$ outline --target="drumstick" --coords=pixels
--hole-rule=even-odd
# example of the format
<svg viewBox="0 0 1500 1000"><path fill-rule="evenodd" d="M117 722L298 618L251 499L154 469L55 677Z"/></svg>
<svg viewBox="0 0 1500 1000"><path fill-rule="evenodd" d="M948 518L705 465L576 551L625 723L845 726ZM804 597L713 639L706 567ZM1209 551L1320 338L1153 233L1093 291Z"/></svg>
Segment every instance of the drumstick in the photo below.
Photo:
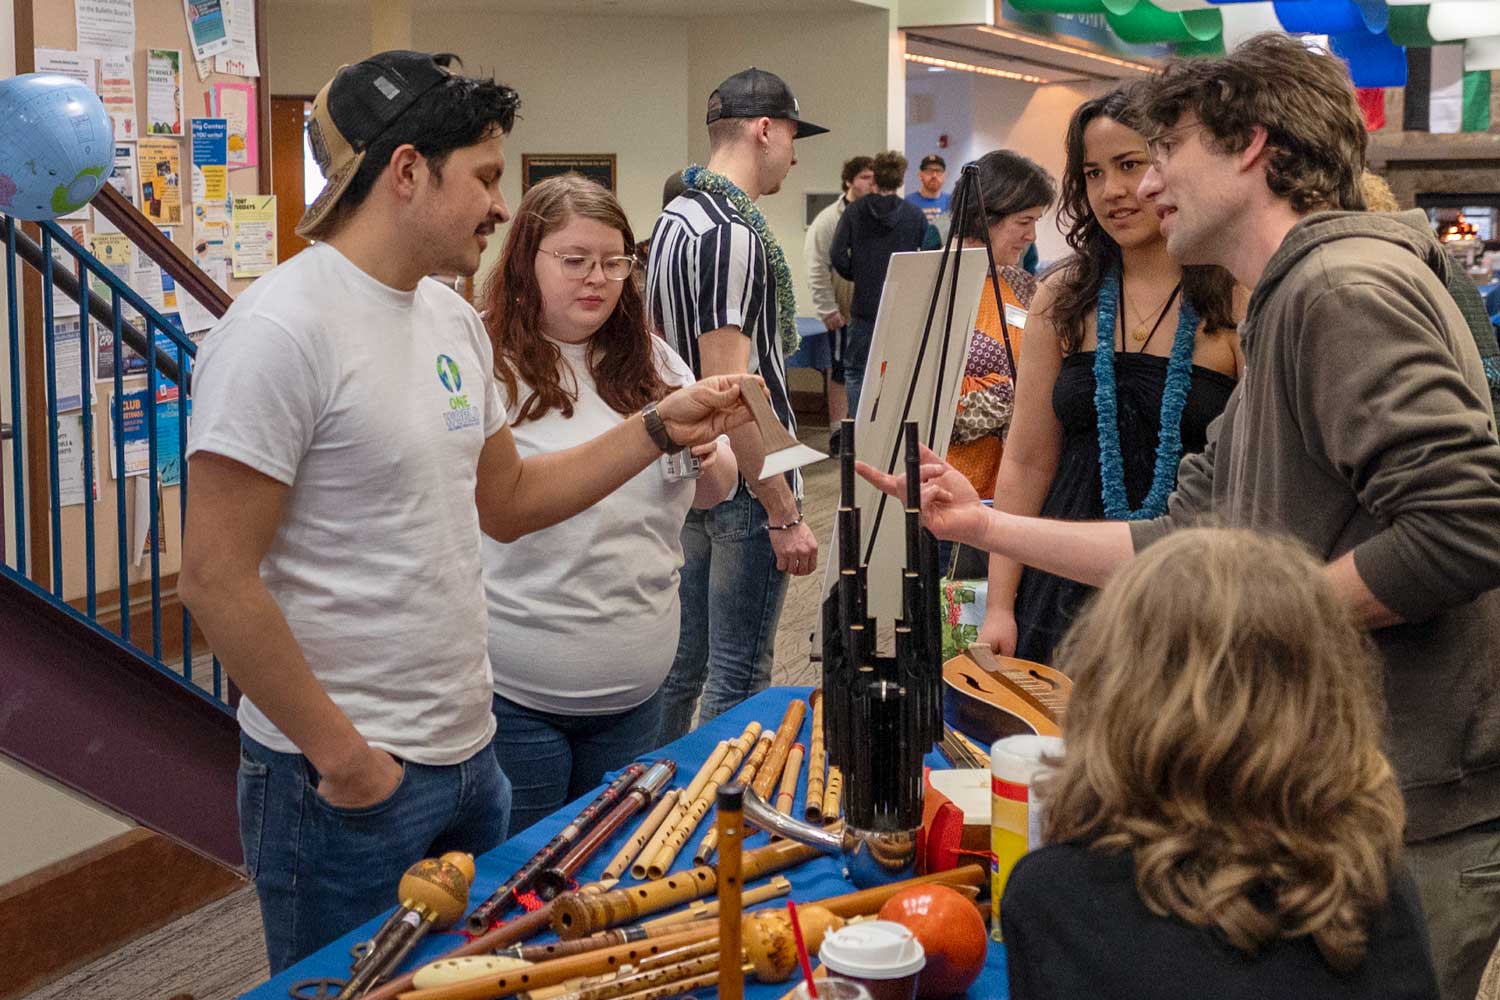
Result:
<svg viewBox="0 0 1500 1000"><path fill-rule="evenodd" d="M721 847L717 869L717 883L720 906L718 917L719 938L718 993L720 1000L744 1000L744 977L742 969L742 922L741 873L743 821L743 786L731 785L718 790L716 826L720 833Z"/></svg>
<svg viewBox="0 0 1500 1000"><path fill-rule="evenodd" d="M625 845L604 870L604 878L618 878L626 872L634 859L642 850L673 808L681 793L679 789L671 789L665 793L655 807L637 827Z"/></svg>
<svg viewBox="0 0 1500 1000"><path fill-rule="evenodd" d="M720 741L688 786L678 797L676 804L632 864L631 873L635 879L647 878L647 865L665 841L714 772L729 750L730 741Z"/></svg>
<svg viewBox="0 0 1500 1000"><path fill-rule="evenodd" d="M804 753L803 744L797 743L792 747L783 772L775 806L778 811L790 817L800 774Z"/></svg>
<svg viewBox="0 0 1500 1000"><path fill-rule="evenodd" d="M804 814L806 820L816 823L821 822L826 770L826 749L824 741L824 701L820 690L814 690L809 698L812 714L812 722L808 768L807 793Z"/></svg>
<svg viewBox="0 0 1500 1000"><path fill-rule="evenodd" d="M769 799L784 766L790 749L798 734L806 711L806 703L799 699L794 699L789 705L777 731L774 743L752 786L752 790L763 800Z"/></svg>
<svg viewBox="0 0 1500 1000"><path fill-rule="evenodd" d="M754 777L765 758L774 739L773 734L763 733L750 756L744 763L735 779L736 784L747 786ZM694 854L694 863L699 865L708 863L712 857L718 841L719 833L716 825L705 834Z"/></svg>

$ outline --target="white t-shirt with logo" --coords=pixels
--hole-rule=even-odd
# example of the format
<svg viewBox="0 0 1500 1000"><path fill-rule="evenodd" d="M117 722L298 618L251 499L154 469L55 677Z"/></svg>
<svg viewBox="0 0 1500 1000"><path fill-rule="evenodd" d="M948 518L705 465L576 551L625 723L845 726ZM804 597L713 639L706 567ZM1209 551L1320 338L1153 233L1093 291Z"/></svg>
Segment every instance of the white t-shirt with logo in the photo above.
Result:
<svg viewBox="0 0 1500 1000"><path fill-rule="evenodd" d="M680 625L679 570L683 562L681 532L695 494L694 480L667 480L660 459L587 510L558 524L506 544L483 538L484 581L489 610L489 650L499 695L534 710L570 715L600 715L626 711L648 700L666 677L675 655ZM516 445L522 457L565 450L590 440L628 419L600 399L585 358L586 345L557 343L565 366L563 388L571 389L576 374L578 396L571 419L554 409L540 419L511 425ZM694 377L685 362L659 337L651 337L655 364L665 383L675 386L690 384ZM508 415L513 419L529 393L523 383Z"/></svg>
<svg viewBox="0 0 1500 1000"><path fill-rule="evenodd" d="M492 350L478 315L462 298L436 281L424 280L413 293L391 289L358 268L332 247L318 243L275 269L242 294L203 343L193 376L193 408L188 453L209 452L235 460L291 487L286 510L259 571L320 684L371 744L419 764L445 764L463 761L489 743L494 729L475 493L478 459L485 440L505 424L504 406L492 379ZM275 751L298 750L247 697L237 711L244 732Z"/></svg>

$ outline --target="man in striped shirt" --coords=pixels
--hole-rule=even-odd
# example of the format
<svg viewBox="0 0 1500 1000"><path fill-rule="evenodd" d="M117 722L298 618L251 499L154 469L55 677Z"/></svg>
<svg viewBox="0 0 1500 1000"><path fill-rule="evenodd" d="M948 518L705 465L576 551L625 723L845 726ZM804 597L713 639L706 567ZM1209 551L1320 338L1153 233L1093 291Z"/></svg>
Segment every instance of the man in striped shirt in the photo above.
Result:
<svg viewBox="0 0 1500 1000"><path fill-rule="evenodd" d="M696 376L752 372L763 378L778 418L790 432L796 430L778 331L779 309L795 315L784 259L766 246L773 238L752 202L777 190L796 161L793 141L827 131L801 120L797 103L784 82L773 74L753 68L726 79L709 97L707 119L711 153L706 169L687 171L688 189L666 207L652 234L646 294L655 327L692 367ZM817 541L801 517L802 480L797 472L756 481L764 456L760 435L751 427L734 430L729 437L745 480L735 495L712 509L690 513L682 535L685 563L681 573L681 630L674 665L663 687L662 744L689 731L700 694L702 722L715 717L770 683L775 635L789 574L806 575L817 568Z"/></svg>

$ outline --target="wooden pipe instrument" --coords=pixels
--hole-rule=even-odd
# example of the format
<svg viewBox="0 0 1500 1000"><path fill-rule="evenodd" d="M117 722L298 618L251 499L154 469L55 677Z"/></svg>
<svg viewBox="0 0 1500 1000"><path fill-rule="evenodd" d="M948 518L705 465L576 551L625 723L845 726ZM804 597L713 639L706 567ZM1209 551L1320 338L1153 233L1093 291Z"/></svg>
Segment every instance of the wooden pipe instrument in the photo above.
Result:
<svg viewBox="0 0 1500 1000"><path fill-rule="evenodd" d="M715 794L720 786L728 782L741 762L751 750L761 731L759 722L752 722L736 740L732 741L726 754L697 797L688 807L678 824L666 838L657 852L645 866L645 873L652 879L661 878L670 870L678 854L713 804ZM632 869L633 873L640 865L639 860Z"/></svg>
<svg viewBox="0 0 1500 1000"><path fill-rule="evenodd" d="M764 762L774 740L774 735L763 733L749 757L744 762L734 780L735 785L747 786L753 780ZM718 844L719 830L716 826L706 832L694 853L694 865L707 864L712 858Z"/></svg>
<svg viewBox="0 0 1500 1000"><path fill-rule="evenodd" d="M743 809L744 787L733 784L720 789L717 796L716 824L721 842L716 878L720 905L718 917L719 941L719 1000L744 1000L744 976L740 967L742 960L741 936L743 911L741 874L742 868Z"/></svg>
<svg viewBox="0 0 1500 1000"><path fill-rule="evenodd" d="M648 805L671 782L676 770L675 761L661 760L652 765L628 790L622 799L602 818L597 821L561 858L538 873L533 880L533 886L538 896L544 900L550 900L566 890L573 875L633 816Z"/></svg>
<svg viewBox="0 0 1500 1000"><path fill-rule="evenodd" d="M826 775L826 753L824 739L823 699L820 690L814 690L809 697L812 719L808 767L807 790L804 818L813 823L821 822Z"/></svg>
<svg viewBox="0 0 1500 1000"><path fill-rule="evenodd" d="M469 933L478 934L488 930L492 923L516 904L518 896L530 889L534 878L568 851L591 826L623 797L627 791L646 771L646 764L635 763L628 767L553 838L471 913L466 922Z"/></svg>
<svg viewBox="0 0 1500 1000"><path fill-rule="evenodd" d="M472 856L461 852L450 852L437 859L425 859L411 866L401 878L398 889L400 906L375 935L362 958L355 963L348 981L340 991L340 996L355 998L365 996L375 983L399 966L415 945L433 928L446 929L461 918L467 905L469 888L475 870Z"/></svg>
<svg viewBox="0 0 1500 1000"><path fill-rule="evenodd" d="M640 853L671 812L681 794L680 790L670 789L662 795L657 804L631 835L626 844L606 867L603 874L608 878L619 878L627 872L632 862Z"/></svg>

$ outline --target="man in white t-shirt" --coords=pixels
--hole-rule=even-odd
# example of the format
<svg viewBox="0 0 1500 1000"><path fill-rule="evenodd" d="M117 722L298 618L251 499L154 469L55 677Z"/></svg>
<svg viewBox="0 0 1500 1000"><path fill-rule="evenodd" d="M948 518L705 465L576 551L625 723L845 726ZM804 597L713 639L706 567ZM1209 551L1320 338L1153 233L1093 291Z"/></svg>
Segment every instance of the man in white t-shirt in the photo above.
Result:
<svg viewBox="0 0 1500 1000"><path fill-rule="evenodd" d="M749 418L734 378L702 380L573 450L521 461L492 376L492 348L478 316L459 296L425 275L475 273L488 236L509 217L499 191L503 149L519 99L508 86L449 73L451 58L398 50L341 69L315 99L310 140L328 183L297 229L316 244L261 278L237 301L204 343L196 364L181 593L244 696L238 711L243 732L238 804L246 863L259 895L273 974L393 904L402 871L420 858L455 849L479 853L500 844L507 832L510 789L490 749L493 727L486 609L480 574L480 531L505 541L572 516L631 478L665 451L708 441Z"/></svg>

